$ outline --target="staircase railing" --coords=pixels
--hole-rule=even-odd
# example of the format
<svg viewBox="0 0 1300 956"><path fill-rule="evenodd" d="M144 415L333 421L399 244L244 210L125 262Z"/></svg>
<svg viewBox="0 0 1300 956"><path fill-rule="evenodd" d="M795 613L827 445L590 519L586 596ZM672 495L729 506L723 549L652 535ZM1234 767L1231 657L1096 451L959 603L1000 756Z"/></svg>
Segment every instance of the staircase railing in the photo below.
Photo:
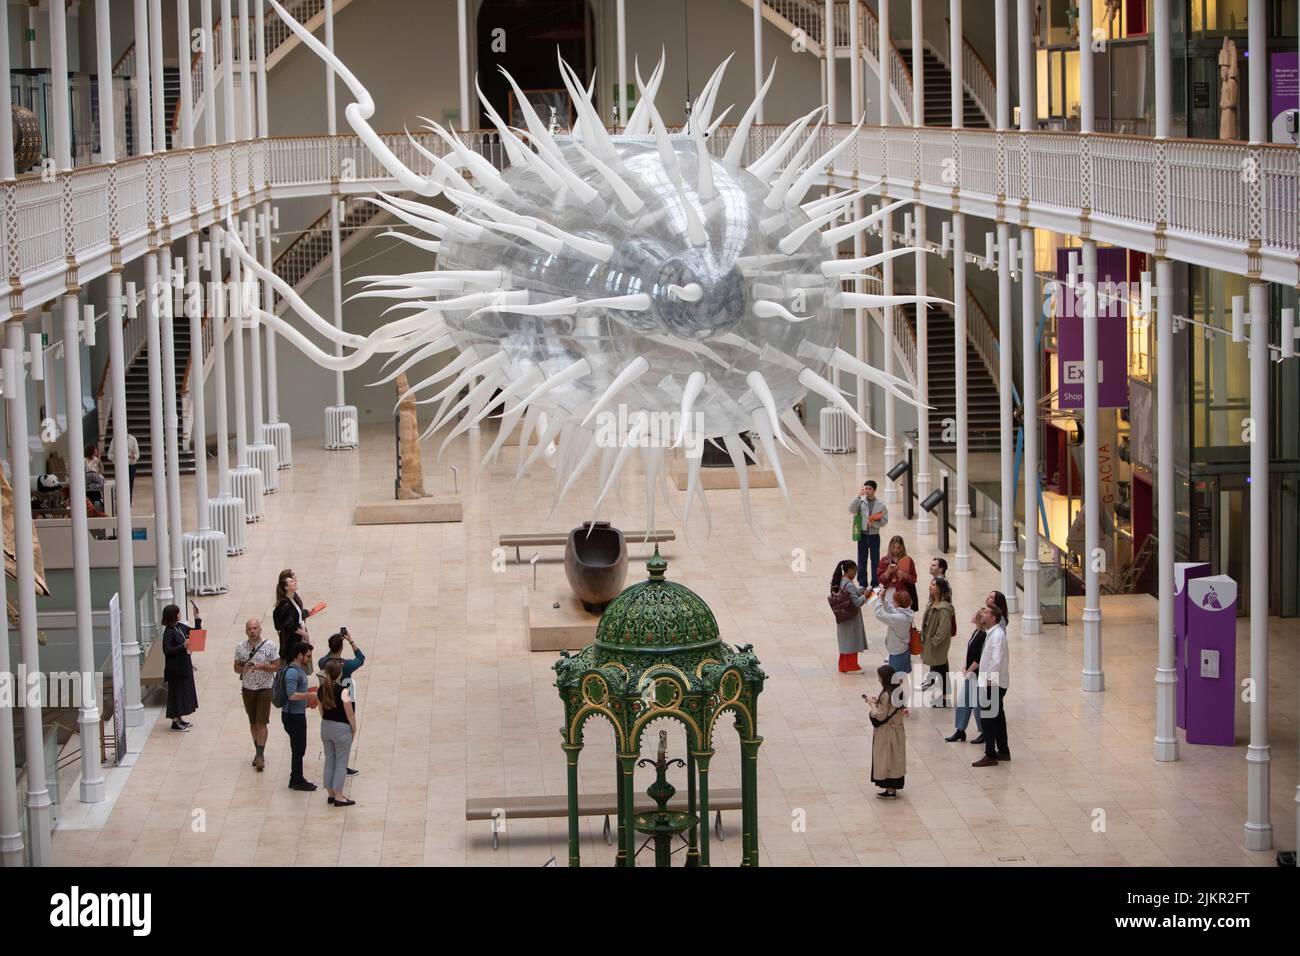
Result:
<svg viewBox="0 0 1300 956"><path fill-rule="evenodd" d="M962 51L962 75L963 87L984 116L990 128L995 127L996 87L993 76L982 59L963 36ZM929 51L951 71L951 64L949 53L950 37L946 34L938 34L932 25L924 34L924 41Z"/></svg>
<svg viewBox="0 0 1300 956"><path fill-rule="evenodd" d="M834 35L828 44L825 35L825 6L816 0L761 0L769 19L791 36L796 29L806 38L808 52L819 57L836 50L847 51L850 46L848 0L839 0L834 7ZM911 123L912 85L910 69L891 38L887 66L893 103L904 124ZM860 51L870 69L878 71L881 62L878 23L874 13L861 3L858 20ZM760 0L743 0L749 7Z"/></svg>
<svg viewBox="0 0 1300 956"><path fill-rule="evenodd" d="M124 316L123 321L123 351L125 368L129 369L146 345L147 339L147 323L141 319L134 321ZM106 360L96 392L96 406L98 410L99 444L103 445L112 411L112 392L108 385L112 362ZM143 307L146 296L146 290L142 288L136 292L136 304L137 310ZM96 324L107 319L107 310L96 315L95 320Z"/></svg>

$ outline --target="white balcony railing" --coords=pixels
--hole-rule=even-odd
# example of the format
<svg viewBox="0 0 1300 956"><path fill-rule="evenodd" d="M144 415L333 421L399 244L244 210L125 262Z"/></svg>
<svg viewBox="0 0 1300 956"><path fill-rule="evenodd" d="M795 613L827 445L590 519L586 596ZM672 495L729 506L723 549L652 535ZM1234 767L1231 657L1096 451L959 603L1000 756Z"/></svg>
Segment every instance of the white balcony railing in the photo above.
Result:
<svg viewBox="0 0 1300 956"><path fill-rule="evenodd" d="M1086 227L1095 239L1154 253L1158 240L1165 254L1244 275L1256 271L1263 279L1293 285L1300 276L1300 153L1295 147L1069 133L876 127L862 130L855 143L840 153L827 179L839 185L884 179L888 195L994 218L1000 210L1016 223L1078 234ZM30 175L0 185L0 276L8 277L12 293L0 306L0 320L16 307L32 308L62 293L71 273L83 281L108 271L114 241L126 261L145 252L151 234L161 239L165 220L171 240L209 223L228 208L242 209L265 198L329 194L335 183L347 194L396 185L354 135L273 138L140 157L49 176ZM430 164L402 133L383 138L409 168L428 173ZM468 133L470 145L500 168L506 161L495 132ZM771 126L754 128L746 159L757 155L780 130ZM432 134L415 134L420 147L442 156L446 149ZM819 146L826 148L849 132L845 126L823 129ZM722 127L711 140L714 151L724 150L734 130Z"/></svg>

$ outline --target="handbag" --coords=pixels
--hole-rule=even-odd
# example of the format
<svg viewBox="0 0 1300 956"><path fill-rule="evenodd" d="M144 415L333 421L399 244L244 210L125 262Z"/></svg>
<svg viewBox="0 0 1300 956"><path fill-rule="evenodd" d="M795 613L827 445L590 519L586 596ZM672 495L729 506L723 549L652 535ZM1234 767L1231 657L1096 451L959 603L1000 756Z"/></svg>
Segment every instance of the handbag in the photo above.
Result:
<svg viewBox="0 0 1300 956"><path fill-rule="evenodd" d="M828 602L832 610L837 623L843 623L851 620L860 613L860 609L855 605L848 591L841 589L837 589L828 596Z"/></svg>
<svg viewBox="0 0 1300 956"><path fill-rule="evenodd" d="M921 633L913 626L909 626L909 653L912 655L920 655L922 651Z"/></svg>
<svg viewBox="0 0 1300 956"><path fill-rule="evenodd" d="M854 513L852 529L852 540L856 542L861 540L862 534L862 521L861 512Z"/></svg>

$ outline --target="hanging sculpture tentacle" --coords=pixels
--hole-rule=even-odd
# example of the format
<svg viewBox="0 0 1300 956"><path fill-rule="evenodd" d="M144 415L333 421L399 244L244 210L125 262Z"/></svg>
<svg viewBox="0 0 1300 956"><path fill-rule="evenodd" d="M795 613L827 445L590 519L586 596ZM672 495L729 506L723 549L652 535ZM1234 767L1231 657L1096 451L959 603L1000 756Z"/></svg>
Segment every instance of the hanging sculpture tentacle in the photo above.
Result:
<svg viewBox="0 0 1300 956"><path fill-rule="evenodd" d="M323 45L272 0L275 11L311 50L331 65L354 97L344 116L407 196L380 193L367 199L405 224L387 234L437 255L430 271L364 277L355 298L390 299L404 314L365 337L336 330L232 239L231 247L258 280L269 282L311 329L347 351L341 359L324 352L286 321L254 311L325 368L356 368L378 353L389 357L379 383L390 382L422 362L454 353L441 369L404 389L401 398L440 403L424 437L447 428L438 452L491 414L500 419L500 432L481 460L485 469L495 460L508 434L521 429L516 481L540 458L555 466L553 508L599 460L595 511L618 486L633 448L642 448L649 524L664 475L664 449L685 448L688 479L682 520L688 524L696 499L710 522L699 469L705 441L724 446L739 474L744 514L752 529L746 461L760 452L789 502L780 451L833 468L791 409L811 391L842 409L863 429L878 435L825 375L833 368L918 406L926 400L913 386L837 349L843 309L941 302L935 297L844 292L841 283L914 248L854 259L834 258L835 246L870 229L906 199L845 223L855 202L879 193L879 182L807 200L810 191L831 181L836 162L855 146L859 128L831 130L822 106L791 122L747 168L741 165L757 109L774 78L770 71L721 157L712 154L713 135L728 111L715 109L727 60L709 76L684 132L671 135L655 102L666 71L663 55L646 81L633 61L639 99L622 136L607 132L578 73L558 57L557 72L577 119L570 134L546 124L507 72L524 128L510 127L474 83L509 165L501 170L452 130L425 119L434 145L406 136L425 173L406 166L368 124L376 106L362 83ZM740 439L742 432L756 436L754 449Z"/></svg>

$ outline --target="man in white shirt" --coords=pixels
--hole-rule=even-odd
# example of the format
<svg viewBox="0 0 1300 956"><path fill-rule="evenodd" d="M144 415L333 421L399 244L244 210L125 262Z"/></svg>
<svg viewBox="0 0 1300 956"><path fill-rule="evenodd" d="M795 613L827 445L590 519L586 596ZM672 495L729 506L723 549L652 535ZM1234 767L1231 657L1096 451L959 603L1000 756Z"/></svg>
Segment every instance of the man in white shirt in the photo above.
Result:
<svg viewBox="0 0 1300 956"><path fill-rule="evenodd" d="M140 455L139 446L136 438L128 432L126 435L127 443L128 477L128 488L129 496L133 499L133 492L137 471L137 466ZM117 436L115 435L109 447L109 458L116 463L116 446Z"/></svg>
<svg viewBox="0 0 1300 956"><path fill-rule="evenodd" d="M986 638L977 669L977 681L982 714L985 756L971 765L975 767L991 767L1010 760L1005 711L1005 699L1009 686L1009 671L1010 655L1005 626L999 614L986 606L980 613L980 625L986 630Z"/></svg>

